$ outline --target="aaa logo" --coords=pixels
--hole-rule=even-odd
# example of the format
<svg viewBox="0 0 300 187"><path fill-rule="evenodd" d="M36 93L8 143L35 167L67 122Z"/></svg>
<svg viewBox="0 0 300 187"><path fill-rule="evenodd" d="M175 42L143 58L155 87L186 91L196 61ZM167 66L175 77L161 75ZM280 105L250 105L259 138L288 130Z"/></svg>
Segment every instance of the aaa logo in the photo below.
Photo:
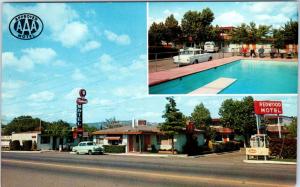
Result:
<svg viewBox="0 0 300 187"><path fill-rule="evenodd" d="M24 13L16 16L10 21L9 28L11 34L15 37L22 40L28 40L33 39L37 37L42 33L43 29L43 23L41 19L37 16L33 14L28 13Z"/></svg>

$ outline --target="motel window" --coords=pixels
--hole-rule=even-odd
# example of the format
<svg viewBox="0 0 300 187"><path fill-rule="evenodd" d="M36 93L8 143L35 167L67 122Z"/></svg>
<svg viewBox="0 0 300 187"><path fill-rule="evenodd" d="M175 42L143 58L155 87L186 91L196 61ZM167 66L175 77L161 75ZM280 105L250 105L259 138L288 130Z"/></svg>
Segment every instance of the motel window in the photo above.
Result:
<svg viewBox="0 0 300 187"><path fill-rule="evenodd" d="M122 144L122 140L110 140L109 139L108 144L113 145L118 145Z"/></svg>
<svg viewBox="0 0 300 187"><path fill-rule="evenodd" d="M41 136L41 138L40 143L43 144L49 144L50 142L50 136Z"/></svg>

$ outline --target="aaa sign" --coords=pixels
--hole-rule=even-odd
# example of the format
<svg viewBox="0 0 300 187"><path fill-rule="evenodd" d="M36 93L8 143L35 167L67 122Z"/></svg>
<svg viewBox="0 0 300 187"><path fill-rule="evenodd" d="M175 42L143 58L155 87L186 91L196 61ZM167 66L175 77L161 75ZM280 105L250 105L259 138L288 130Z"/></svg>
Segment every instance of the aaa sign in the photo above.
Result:
<svg viewBox="0 0 300 187"><path fill-rule="evenodd" d="M265 114L282 114L282 102L280 101L254 101L254 105L255 113L260 115Z"/></svg>

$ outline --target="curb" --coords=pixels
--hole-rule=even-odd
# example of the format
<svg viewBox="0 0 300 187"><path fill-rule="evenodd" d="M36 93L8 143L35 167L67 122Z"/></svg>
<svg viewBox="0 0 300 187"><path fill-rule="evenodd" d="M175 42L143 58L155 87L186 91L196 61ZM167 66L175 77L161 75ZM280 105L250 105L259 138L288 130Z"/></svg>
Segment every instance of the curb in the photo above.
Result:
<svg viewBox="0 0 300 187"><path fill-rule="evenodd" d="M169 157L172 158L172 157L174 158L178 157L179 158L188 158L188 156L186 155L177 155L161 154L126 154L122 153L118 154L114 153L105 153L106 155L119 156L130 156L145 157L161 157L165 158Z"/></svg>
<svg viewBox="0 0 300 187"><path fill-rule="evenodd" d="M2 151L0 152L11 153L42 153L42 151Z"/></svg>
<svg viewBox="0 0 300 187"><path fill-rule="evenodd" d="M295 162L291 162L275 161L270 161L266 160L268 161L263 160L259 161L260 160L243 160L244 163L260 164L277 164L290 165L294 165L298 164Z"/></svg>

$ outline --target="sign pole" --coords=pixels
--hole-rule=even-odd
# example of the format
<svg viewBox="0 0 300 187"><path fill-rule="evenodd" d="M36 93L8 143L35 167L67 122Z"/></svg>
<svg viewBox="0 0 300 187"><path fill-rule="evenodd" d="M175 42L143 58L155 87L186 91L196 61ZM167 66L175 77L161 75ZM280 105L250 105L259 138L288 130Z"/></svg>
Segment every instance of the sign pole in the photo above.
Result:
<svg viewBox="0 0 300 187"><path fill-rule="evenodd" d="M259 115L256 114L256 118L257 130L257 134L261 134L259 132L259 118L258 120L259 116Z"/></svg>
<svg viewBox="0 0 300 187"><path fill-rule="evenodd" d="M280 123L279 114L277 115L278 117L278 126L279 138L281 138L281 127Z"/></svg>

